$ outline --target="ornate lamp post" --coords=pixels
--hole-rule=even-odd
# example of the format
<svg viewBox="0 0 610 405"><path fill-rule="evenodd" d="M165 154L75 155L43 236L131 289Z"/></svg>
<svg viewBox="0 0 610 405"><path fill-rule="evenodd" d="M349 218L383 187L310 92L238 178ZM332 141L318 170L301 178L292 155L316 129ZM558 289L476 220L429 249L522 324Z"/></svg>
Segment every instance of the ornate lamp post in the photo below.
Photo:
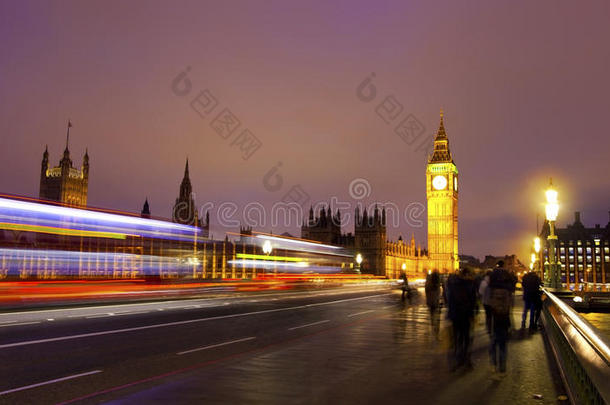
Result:
<svg viewBox="0 0 610 405"><path fill-rule="evenodd" d="M546 203L545 208L546 218L549 224L549 234L547 238L549 248L548 249L548 264L549 269L545 282L546 285L554 289L561 289L561 276L557 264L556 249L557 237L555 233L555 222L559 211L558 194L556 190L553 187L551 178L549 188L545 191L546 199Z"/></svg>
<svg viewBox="0 0 610 405"><path fill-rule="evenodd" d="M362 256L359 252L356 256L356 261L357 265L356 270L357 273L360 273L360 270L361 264L363 260Z"/></svg>

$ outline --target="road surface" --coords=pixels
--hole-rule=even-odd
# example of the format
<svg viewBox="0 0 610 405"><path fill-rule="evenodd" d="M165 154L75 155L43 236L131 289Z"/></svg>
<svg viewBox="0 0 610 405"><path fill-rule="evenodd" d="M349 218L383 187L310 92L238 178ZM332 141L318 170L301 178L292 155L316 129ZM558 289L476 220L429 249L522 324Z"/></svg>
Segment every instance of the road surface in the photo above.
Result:
<svg viewBox="0 0 610 405"><path fill-rule="evenodd" d="M517 333L509 347L509 375L503 379L491 378L486 352L488 340L478 320L473 349L475 370L449 371L446 351L431 331L427 310L420 295L410 303L402 303L399 291L383 286L359 286L329 290L263 293L224 298L185 300L0 314L0 402L5 403L279 403L457 403L558 403L563 390L540 334Z"/></svg>

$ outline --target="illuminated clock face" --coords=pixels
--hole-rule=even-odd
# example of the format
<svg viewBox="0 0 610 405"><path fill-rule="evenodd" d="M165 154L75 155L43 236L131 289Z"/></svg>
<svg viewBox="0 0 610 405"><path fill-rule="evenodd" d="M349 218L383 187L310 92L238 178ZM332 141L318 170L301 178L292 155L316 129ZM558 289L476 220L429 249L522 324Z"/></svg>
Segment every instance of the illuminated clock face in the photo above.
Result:
<svg viewBox="0 0 610 405"><path fill-rule="evenodd" d="M447 185L447 181L446 177L441 175L438 175L433 178L432 183L434 189L439 190L445 189Z"/></svg>
<svg viewBox="0 0 610 405"><path fill-rule="evenodd" d="M454 177L454 190L456 191L458 190L458 186L457 177Z"/></svg>

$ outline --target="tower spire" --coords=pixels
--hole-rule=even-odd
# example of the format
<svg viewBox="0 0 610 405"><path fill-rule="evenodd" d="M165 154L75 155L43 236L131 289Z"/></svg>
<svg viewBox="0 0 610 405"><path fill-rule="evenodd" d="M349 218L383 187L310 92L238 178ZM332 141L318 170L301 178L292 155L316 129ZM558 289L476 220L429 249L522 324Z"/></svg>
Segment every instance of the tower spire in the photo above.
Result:
<svg viewBox="0 0 610 405"><path fill-rule="evenodd" d="M436 139L434 140L443 139L447 139L446 130L445 132L444 123L444 113L442 107L440 110L440 119L439 128L437 132Z"/></svg>
<svg viewBox="0 0 610 405"><path fill-rule="evenodd" d="M150 218L151 217L150 206L149 208L149 203L146 196L146 198L141 212L141 216L146 218Z"/></svg>
<svg viewBox="0 0 610 405"><path fill-rule="evenodd" d="M444 113L441 107L440 114L440 119L439 128L436 135L434 142L434 150L432 154L429 159L429 163L446 163L453 162L450 150L449 149L449 144L448 139L444 125Z"/></svg>

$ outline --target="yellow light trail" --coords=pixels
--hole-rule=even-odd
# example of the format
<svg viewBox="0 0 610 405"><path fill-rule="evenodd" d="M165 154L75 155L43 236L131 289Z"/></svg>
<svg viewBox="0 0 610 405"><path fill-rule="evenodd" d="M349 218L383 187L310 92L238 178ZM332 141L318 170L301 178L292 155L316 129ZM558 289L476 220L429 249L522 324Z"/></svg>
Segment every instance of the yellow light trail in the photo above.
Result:
<svg viewBox="0 0 610 405"><path fill-rule="evenodd" d="M302 258L290 257L272 256L253 254L236 253L236 258L243 259L267 260L278 261L301 262L305 260Z"/></svg>
<svg viewBox="0 0 610 405"><path fill-rule="evenodd" d="M0 223L0 229L19 231L24 231L71 236L96 237L119 239L126 239L127 234L121 233L105 232L95 231L77 230L44 226L22 224L4 223Z"/></svg>

